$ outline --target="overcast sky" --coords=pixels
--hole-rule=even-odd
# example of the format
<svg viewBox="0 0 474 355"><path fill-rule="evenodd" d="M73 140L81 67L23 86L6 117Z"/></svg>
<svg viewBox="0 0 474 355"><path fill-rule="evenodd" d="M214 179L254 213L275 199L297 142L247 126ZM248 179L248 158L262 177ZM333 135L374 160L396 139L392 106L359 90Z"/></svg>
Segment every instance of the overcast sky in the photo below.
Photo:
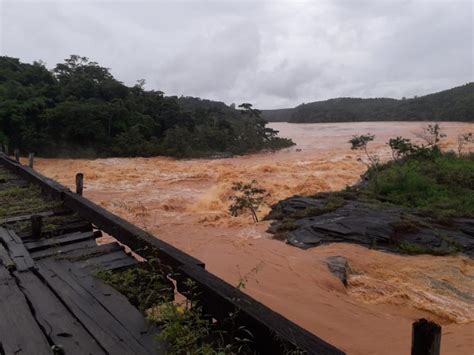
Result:
<svg viewBox="0 0 474 355"><path fill-rule="evenodd" d="M148 89L159 89L170 95L197 96L232 103L251 102L259 108L291 107L301 103L341 96L374 97L408 97L437 91L474 81L474 0L395 0L259 1L105 1L40 1L0 0L0 53L29 62L40 59L50 68L71 54L86 56L111 70L116 78L129 85L142 78L146 79Z"/></svg>

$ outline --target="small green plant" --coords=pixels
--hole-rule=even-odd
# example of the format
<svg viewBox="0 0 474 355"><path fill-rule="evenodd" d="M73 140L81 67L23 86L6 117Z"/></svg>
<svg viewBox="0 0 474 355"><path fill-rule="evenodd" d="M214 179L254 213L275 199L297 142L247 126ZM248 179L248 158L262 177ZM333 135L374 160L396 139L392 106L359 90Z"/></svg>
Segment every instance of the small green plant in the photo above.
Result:
<svg viewBox="0 0 474 355"><path fill-rule="evenodd" d="M423 128L422 132L418 133L416 136L424 141L425 141L426 145L425 147L432 149L439 149L439 144L441 140L442 139L446 137L446 134L441 133L441 129L440 125L437 123L435 124L429 124L425 127Z"/></svg>
<svg viewBox="0 0 474 355"><path fill-rule="evenodd" d="M403 241L399 243L398 247L401 252L407 254L411 255L428 254L433 254L433 251L430 249L417 244L412 243L405 241Z"/></svg>
<svg viewBox="0 0 474 355"><path fill-rule="evenodd" d="M143 266L130 268L123 271L101 271L97 273L98 277L121 293L135 306L143 312L148 309L164 303L169 302L173 299L173 287L170 282L166 277L166 273L162 268L158 261L146 262Z"/></svg>
<svg viewBox="0 0 474 355"><path fill-rule="evenodd" d="M264 266L265 262L261 261L247 273L243 275L240 275L238 283L236 287L236 288L240 290L245 289L246 285L251 277L255 276ZM240 273L240 268L239 270L239 275Z"/></svg>
<svg viewBox="0 0 474 355"><path fill-rule="evenodd" d="M474 143L474 136L472 132L467 132L469 133L462 133L457 136L457 146L458 154L460 157L463 153L463 150L466 145Z"/></svg>
<svg viewBox="0 0 474 355"><path fill-rule="evenodd" d="M388 144L391 149L392 157L395 162L399 162L403 159L410 155L410 153L412 153L414 149L414 145L412 144L410 139L404 138L399 136L399 137L389 139L389 140Z"/></svg>
<svg viewBox="0 0 474 355"><path fill-rule="evenodd" d="M208 319L202 313L202 309L192 302L187 300L186 302L178 304L170 303L165 303L158 307L152 319L158 323L161 327L161 331L157 338L168 345L167 354L191 354L206 355L217 354L212 345L204 341L209 338L211 331L211 324Z"/></svg>
<svg viewBox="0 0 474 355"><path fill-rule="evenodd" d="M363 162L370 168L375 168L380 164L380 159L378 155L369 153L368 148L368 144L375 139L375 136L369 133L365 135L354 135L349 142L352 150L363 150L367 158L367 162L361 159L359 160Z"/></svg>
<svg viewBox="0 0 474 355"><path fill-rule="evenodd" d="M259 208L264 201L264 200L268 195L265 189L257 186L256 180L252 180L250 183L234 182L233 185L232 190L236 192L235 196L231 196L232 203L229 208L230 214L235 217L241 214L246 211L249 211L251 215L254 222L256 223L259 221L257 214Z"/></svg>

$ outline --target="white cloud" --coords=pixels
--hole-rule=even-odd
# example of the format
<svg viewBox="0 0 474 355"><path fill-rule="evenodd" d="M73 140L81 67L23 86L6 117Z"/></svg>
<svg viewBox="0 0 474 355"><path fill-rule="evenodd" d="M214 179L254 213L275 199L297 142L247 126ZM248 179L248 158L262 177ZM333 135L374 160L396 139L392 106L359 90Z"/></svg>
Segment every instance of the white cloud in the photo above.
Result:
<svg viewBox="0 0 474 355"><path fill-rule="evenodd" d="M0 0L0 52L27 61L42 59L51 67L73 53L86 56L109 68L118 79L130 84L141 78L147 79L147 88L160 89L171 95L190 95L237 103L248 101L264 108L283 107L338 96L413 96L440 90L474 80L473 2L469 0L447 1L399 0L276 1L263 2L247 1L42 1Z"/></svg>

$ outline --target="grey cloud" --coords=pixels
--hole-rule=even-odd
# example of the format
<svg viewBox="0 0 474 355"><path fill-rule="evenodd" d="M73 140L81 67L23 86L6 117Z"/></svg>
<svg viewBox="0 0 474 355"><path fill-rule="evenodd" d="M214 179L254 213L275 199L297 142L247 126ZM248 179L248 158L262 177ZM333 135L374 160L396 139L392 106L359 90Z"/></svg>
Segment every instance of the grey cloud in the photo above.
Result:
<svg viewBox="0 0 474 355"><path fill-rule="evenodd" d="M272 108L294 106L300 103L340 96L408 96L419 95L474 81L473 2L469 0L344 0L298 2L294 1L101 1L42 1L0 0L0 52L27 61L42 59L51 67L73 53L84 55L109 68L119 80L132 85L137 79L146 78L148 88L162 90L171 95L191 95L224 101L228 103L248 101L261 108Z"/></svg>

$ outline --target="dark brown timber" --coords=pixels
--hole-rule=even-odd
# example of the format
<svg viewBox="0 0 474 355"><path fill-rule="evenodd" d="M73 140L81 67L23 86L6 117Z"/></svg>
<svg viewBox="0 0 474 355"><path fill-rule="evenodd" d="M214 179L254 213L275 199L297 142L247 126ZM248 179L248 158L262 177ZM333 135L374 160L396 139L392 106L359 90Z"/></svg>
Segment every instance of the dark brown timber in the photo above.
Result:
<svg viewBox="0 0 474 355"><path fill-rule="evenodd" d="M75 178L76 186L76 192L77 194L82 196L83 192L83 186L84 174L82 173L77 173Z"/></svg>
<svg viewBox="0 0 474 355"><path fill-rule="evenodd" d="M412 332L412 346L411 355L440 355L441 333L441 326L433 322L429 321L425 319L421 319L413 323Z"/></svg>

